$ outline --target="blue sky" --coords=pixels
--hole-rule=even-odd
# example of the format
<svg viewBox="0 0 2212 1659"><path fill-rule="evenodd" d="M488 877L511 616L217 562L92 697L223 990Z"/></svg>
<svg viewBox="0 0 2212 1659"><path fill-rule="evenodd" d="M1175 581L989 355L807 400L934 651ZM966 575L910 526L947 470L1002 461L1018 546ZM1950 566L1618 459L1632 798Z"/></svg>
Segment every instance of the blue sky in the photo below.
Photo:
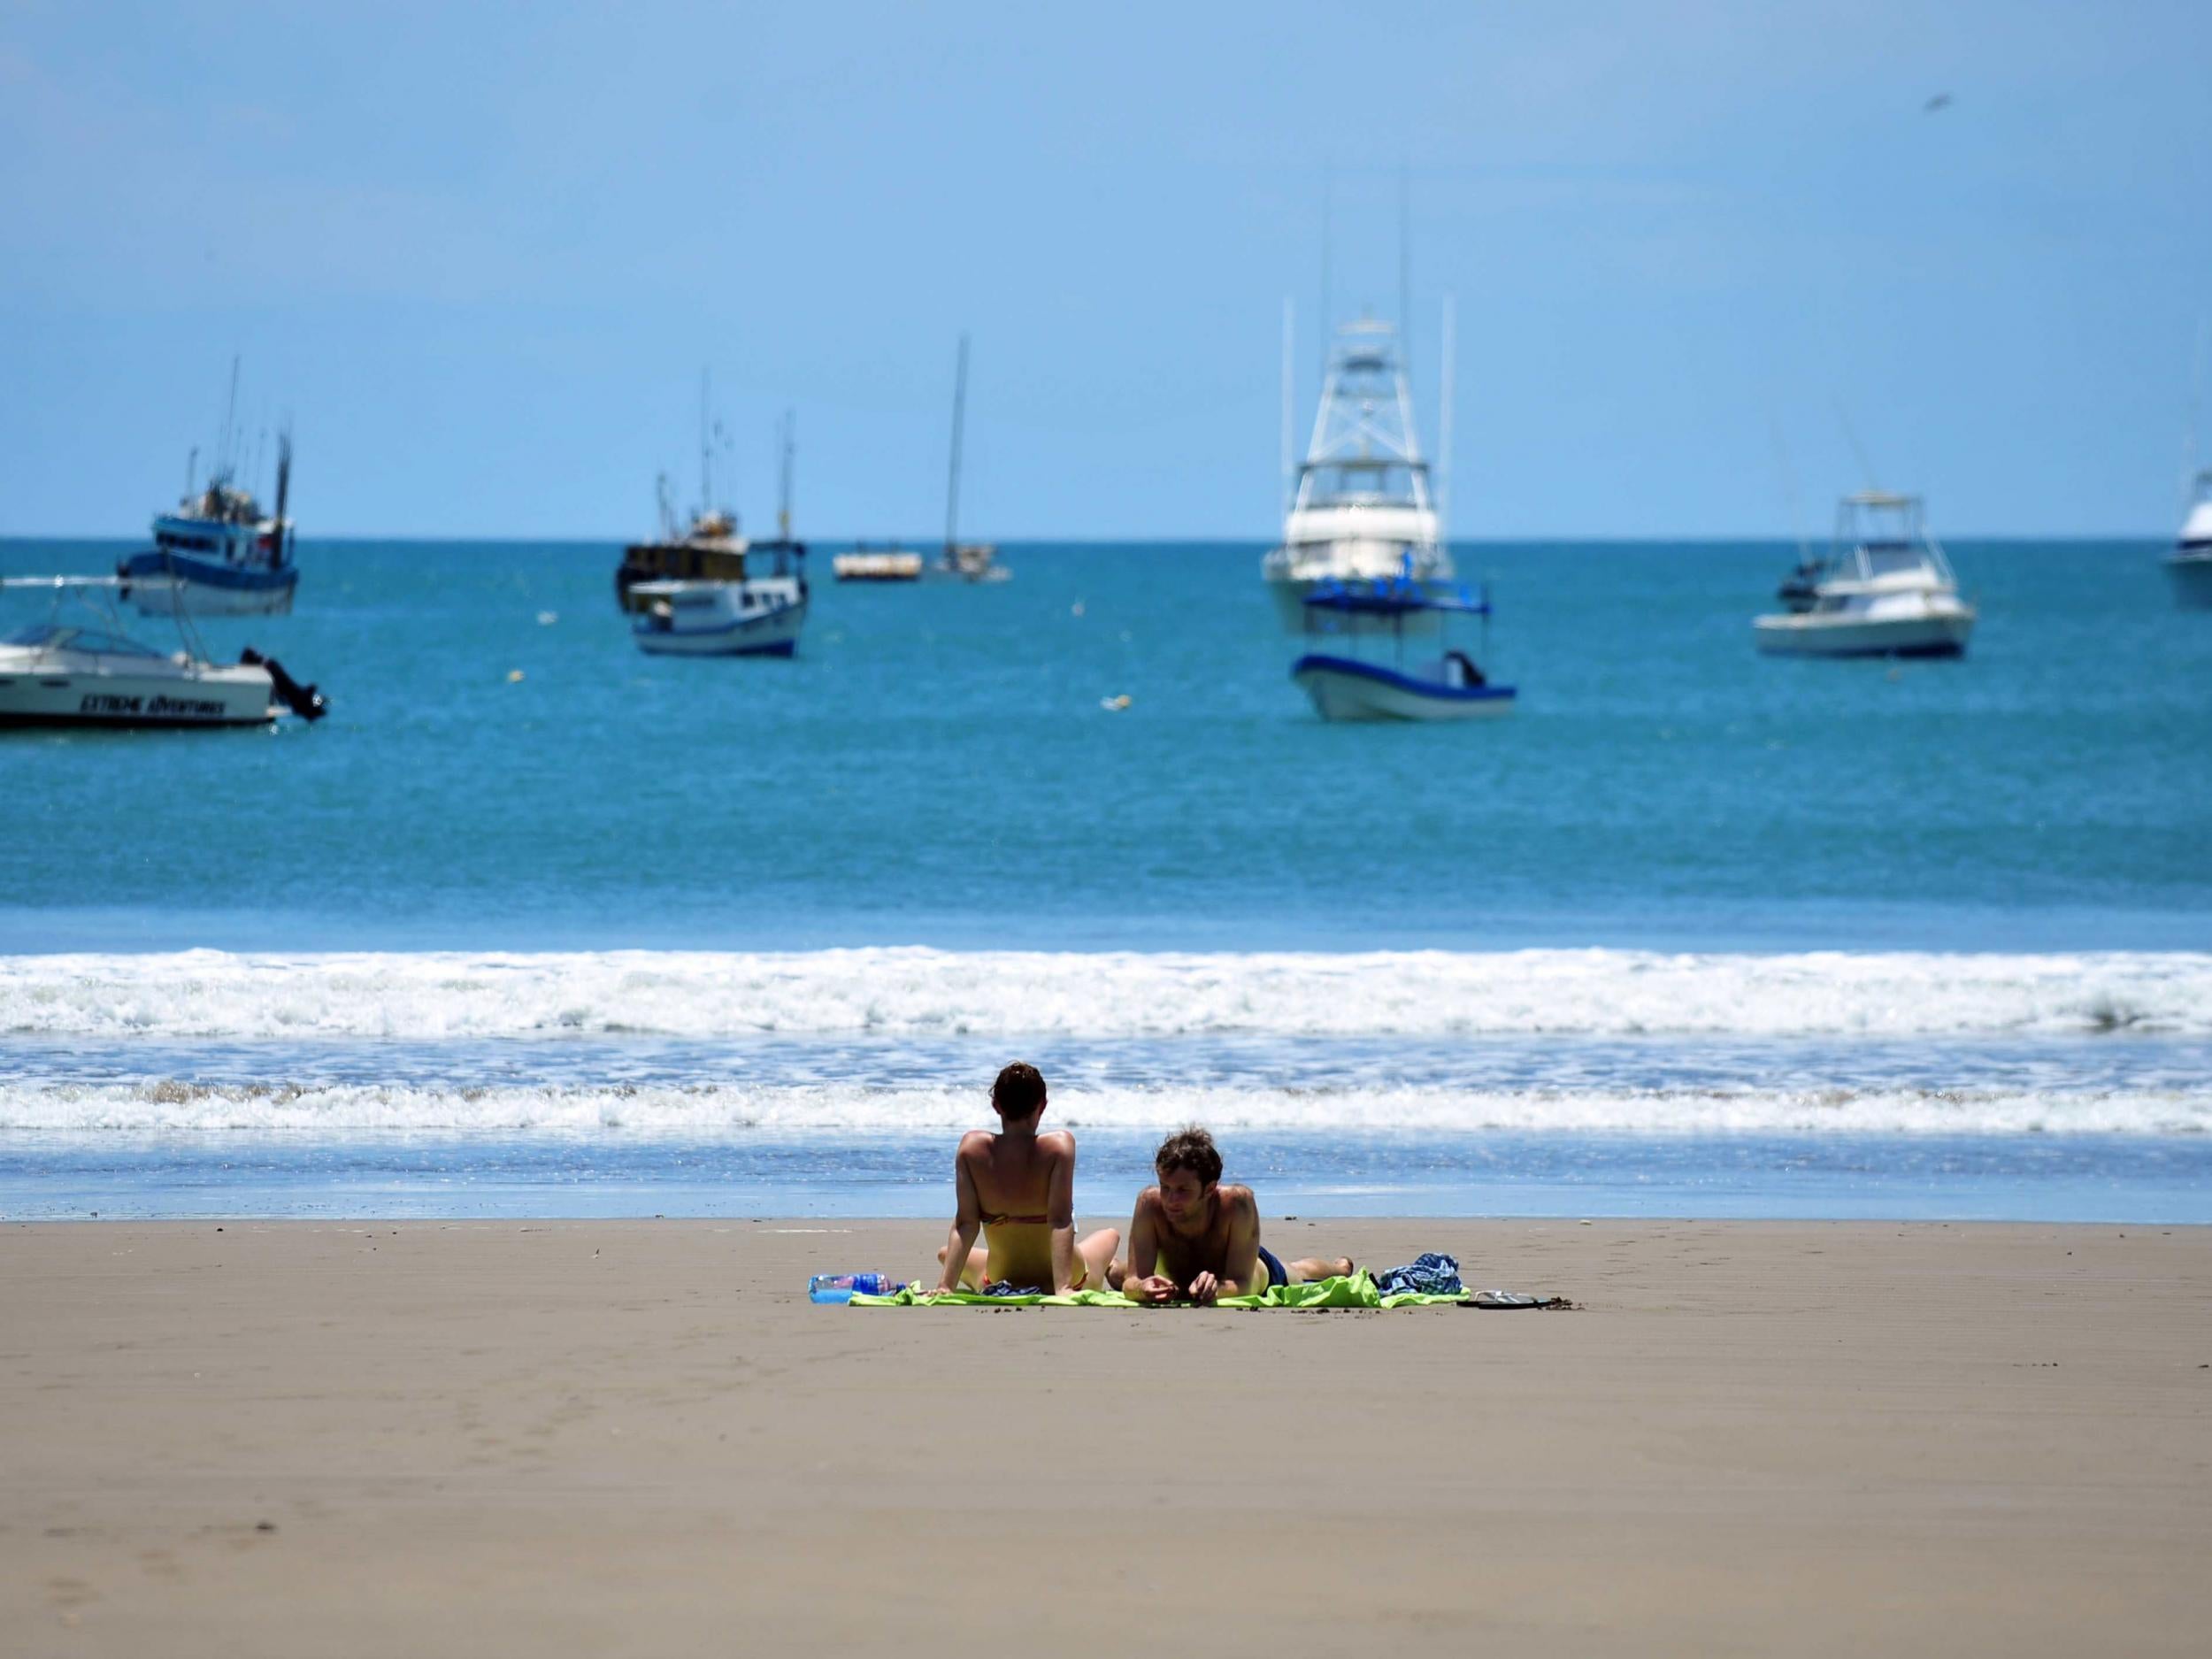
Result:
<svg viewBox="0 0 2212 1659"><path fill-rule="evenodd" d="M591 6L0 4L0 534L132 534L181 488L187 449L213 445L232 352L242 355L246 424L293 419L303 534L601 537L649 528L657 469L695 491L697 375L713 369L738 508L756 525L772 513L774 419L796 410L802 533L924 535L940 523L956 336L974 334L964 529L990 536L1266 538L1276 526L1280 303L1298 304L1301 436L1315 395L1325 200L1333 204L1333 296L1339 316L1398 309L1398 183L1410 183L1417 395L1433 439L1438 303L1457 296L1454 532L1458 537L1785 534L1863 480L1847 419L1882 485L1924 489L1949 535L2170 533L2200 324L2212 297L2212 6L2180 4L1433 4Z"/></svg>

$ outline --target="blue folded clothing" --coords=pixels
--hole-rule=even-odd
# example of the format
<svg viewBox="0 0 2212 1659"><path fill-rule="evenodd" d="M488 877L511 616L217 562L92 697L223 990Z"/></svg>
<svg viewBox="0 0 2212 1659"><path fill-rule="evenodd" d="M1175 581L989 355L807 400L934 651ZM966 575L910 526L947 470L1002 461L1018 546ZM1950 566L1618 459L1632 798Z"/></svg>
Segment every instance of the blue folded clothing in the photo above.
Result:
<svg viewBox="0 0 2212 1659"><path fill-rule="evenodd" d="M1464 1293L1455 1257L1439 1253L1424 1253L1412 1263L1373 1275L1377 1289L1385 1296L1406 1294L1454 1295Z"/></svg>
<svg viewBox="0 0 2212 1659"><path fill-rule="evenodd" d="M1042 1287L1018 1286L1004 1281L993 1281L981 1291L982 1295L993 1297L1031 1297L1041 1296L1046 1294Z"/></svg>

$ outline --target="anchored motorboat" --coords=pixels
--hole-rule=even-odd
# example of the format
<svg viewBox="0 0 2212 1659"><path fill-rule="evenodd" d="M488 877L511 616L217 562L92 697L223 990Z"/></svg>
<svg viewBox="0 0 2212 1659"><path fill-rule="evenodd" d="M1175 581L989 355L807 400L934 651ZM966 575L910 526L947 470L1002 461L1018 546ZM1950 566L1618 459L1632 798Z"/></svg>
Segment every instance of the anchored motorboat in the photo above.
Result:
<svg viewBox="0 0 2212 1659"><path fill-rule="evenodd" d="M292 449L289 431L278 434L274 514L265 515L252 494L237 481L234 446L237 366L233 361L230 407L215 465L204 487L196 481L197 449L188 462L187 488L176 509L152 519L153 547L119 561L118 592L145 615L165 615L179 608L200 616L288 614L299 579L293 556L294 526L287 513Z"/></svg>
<svg viewBox="0 0 2212 1659"><path fill-rule="evenodd" d="M51 618L0 637L0 726L194 726L265 724L288 710L312 722L326 713L326 702L314 687L299 685L275 660L247 648L234 664L209 661L181 605L173 608L184 648L167 654L122 634L119 623L93 595L123 588L120 577L8 578L0 587L49 591L56 600ZM65 602L75 600L86 613L81 618L65 612Z"/></svg>
<svg viewBox="0 0 2212 1659"><path fill-rule="evenodd" d="M736 580L658 580L636 582L628 592L641 608L632 625L638 646L650 654L703 656L793 656L806 617L810 595L803 570L804 548L788 542L760 545L744 556L748 561L769 568L748 572Z"/></svg>
<svg viewBox="0 0 2212 1659"><path fill-rule="evenodd" d="M1955 577L1940 546L1926 529L1921 498L1870 490L1846 497L1839 506L1833 549L1814 587L1809 609L1755 618L1754 633L1759 650L1767 654L1831 657L1955 657L1963 654L1977 618L1976 610L1960 598Z"/></svg>
<svg viewBox="0 0 2212 1659"><path fill-rule="evenodd" d="M1340 329L1328 357L1319 405L1304 460L1297 469L1281 544L1264 557L1262 571L1286 628L1306 627L1305 599L1324 584L1387 582L1448 583L1454 570L1442 540L1440 511L1432 495L1430 468L1419 447L1409 379L1397 351L1395 328L1388 323L1364 319ZM1417 611L1396 618L1396 625L1433 629L1437 617Z"/></svg>
<svg viewBox="0 0 2212 1659"><path fill-rule="evenodd" d="M2212 609L2212 468L2199 472L2193 480L2191 502L2174 550L2164 562L2178 603L2188 609Z"/></svg>
<svg viewBox="0 0 2212 1659"><path fill-rule="evenodd" d="M1402 576L1393 581L1322 581L1302 601L1309 649L1294 664L1291 676L1309 695L1322 718L1337 721L1448 720L1494 718L1511 711L1517 699L1517 687L1492 684L1473 657L1451 646L1447 627L1455 617L1483 618L1486 630L1491 609L1486 591L1479 601L1463 588L1448 595ZM1409 663L1406 646L1411 633L1420 654ZM1380 661L1385 638L1391 641L1388 662Z"/></svg>

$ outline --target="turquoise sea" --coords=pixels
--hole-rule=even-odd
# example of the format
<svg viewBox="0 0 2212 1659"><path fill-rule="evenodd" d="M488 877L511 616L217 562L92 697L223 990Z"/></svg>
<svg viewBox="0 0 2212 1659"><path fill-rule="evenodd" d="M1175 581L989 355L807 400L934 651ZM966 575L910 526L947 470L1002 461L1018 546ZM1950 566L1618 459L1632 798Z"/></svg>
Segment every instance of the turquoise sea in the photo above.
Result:
<svg viewBox="0 0 2212 1659"><path fill-rule="evenodd" d="M614 609L611 545L306 541L296 615L201 625L217 655L252 642L329 695L330 719L257 733L0 733L0 786L13 806L0 864L0 1214L936 1213L950 1143L1005 1058L1033 1058L1055 1080L1054 1111L1086 1129L1085 1206L1123 1209L1161 1125L1210 1121L1272 1212L1994 1215L2212 1221L2212 618L2173 608L2151 542L1954 542L1949 549L1982 621L1963 662L1893 664L1761 660L1748 626L1797 550L1781 543L1465 544L1455 556L1498 610L1475 654L1522 698L1511 719L1476 728L1325 726L1286 678L1295 651L1259 590L1260 545L1007 544L1007 584L841 588L818 569L808 631L792 662L649 659ZM134 543L0 541L6 573L105 569ZM37 619L45 602L8 595L6 624Z"/></svg>

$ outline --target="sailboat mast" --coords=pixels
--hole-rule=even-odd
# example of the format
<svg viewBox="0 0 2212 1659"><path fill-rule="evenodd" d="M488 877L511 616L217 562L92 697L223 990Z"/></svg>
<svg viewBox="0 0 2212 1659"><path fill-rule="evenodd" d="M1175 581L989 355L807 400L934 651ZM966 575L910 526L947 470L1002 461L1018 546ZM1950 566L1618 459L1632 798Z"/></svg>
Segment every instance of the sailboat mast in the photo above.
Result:
<svg viewBox="0 0 2212 1659"><path fill-rule="evenodd" d="M1436 501L1440 542L1448 539L1447 526L1449 503L1455 363L1455 298L1448 294L1443 298L1440 324L1440 349Z"/></svg>
<svg viewBox="0 0 2212 1659"><path fill-rule="evenodd" d="M964 330L959 338L949 476L947 512L944 547L948 562L955 557L957 510L969 344L969 336Z"/></svg>
<svg viewBox="0 0 2212 1659"><path fill-rule="evenodd" d="M1294 301L1286 295L1283 300L1280 377L1279 489L1281 511L1288 511L1293 497L1293 390L1294 338Z"/></svg>
<svg viewBox="0 0 2212 1659"><path fill-rule="evenodd" d="M2212 318L2200 317L2193 368L2191 396L2185 438L2182 486L2182 511L2185 515L2194 504L2198 466L2199 424L2206 366L2208 341L2212 339Z"/></svg>
<svg viewBox="0 0 2212 1659"><path fill-rule="evenodd" d="M787 541L790 538L795 418L795 411L787 410L784 415L780 481L779 539Z"/></svg>

